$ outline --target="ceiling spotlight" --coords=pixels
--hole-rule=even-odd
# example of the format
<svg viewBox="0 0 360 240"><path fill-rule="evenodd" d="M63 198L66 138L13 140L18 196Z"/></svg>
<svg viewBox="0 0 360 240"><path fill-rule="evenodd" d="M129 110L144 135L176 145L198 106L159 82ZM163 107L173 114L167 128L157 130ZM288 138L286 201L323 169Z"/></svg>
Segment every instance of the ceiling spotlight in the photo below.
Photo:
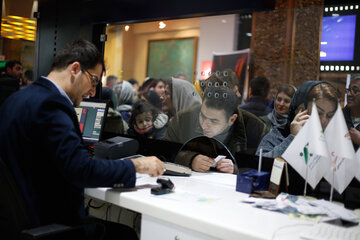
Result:
<svg viewBox="0 0 360 240"><path fill-rule="evenodd" d="M161 21L160 23L159 21L159 28L162 29L166 27L166 24L165 23Z"/></svg>
<svg viewBox="0 0 360 240"><path fill-rule="evenodd" d="M130 27L129 25L126 25L124 28L125 31L128 31Z"/></svg>

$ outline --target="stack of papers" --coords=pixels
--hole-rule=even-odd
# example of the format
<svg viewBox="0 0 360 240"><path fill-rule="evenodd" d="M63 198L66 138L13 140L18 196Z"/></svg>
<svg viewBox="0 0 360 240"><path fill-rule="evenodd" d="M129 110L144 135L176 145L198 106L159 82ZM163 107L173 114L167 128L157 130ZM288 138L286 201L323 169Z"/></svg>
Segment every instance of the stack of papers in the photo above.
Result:
<svg viewBox="0 0 360 240"><path fill-rule="evenodd" d="M274 211L278 211L287 214L301 214L315 216L313 215L318 215L325 216L333 218L338 218L353 222L358 222L359 218L354 212L347 209L343 207L330 202L325 200L308 200L300 196L296 196L284 193L280 193L276 199L267 199L253 198L249 198L243 201L244 202L253 204L256 207L264 209Z"/></svg>

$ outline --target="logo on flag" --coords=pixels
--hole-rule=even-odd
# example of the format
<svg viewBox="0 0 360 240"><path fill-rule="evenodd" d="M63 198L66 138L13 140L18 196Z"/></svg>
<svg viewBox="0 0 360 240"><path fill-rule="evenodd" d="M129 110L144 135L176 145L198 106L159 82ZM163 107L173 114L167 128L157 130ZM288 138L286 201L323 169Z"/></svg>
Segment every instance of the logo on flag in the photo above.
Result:
<svg viewBox="0 0 360 240"><path fill-rule="evenodd" d="M318 113L315 103L313 101L311 116L295 137L282 156L310 185L314 189L330 166L329 155L326 144L323 130L322 129Z"/></svg>

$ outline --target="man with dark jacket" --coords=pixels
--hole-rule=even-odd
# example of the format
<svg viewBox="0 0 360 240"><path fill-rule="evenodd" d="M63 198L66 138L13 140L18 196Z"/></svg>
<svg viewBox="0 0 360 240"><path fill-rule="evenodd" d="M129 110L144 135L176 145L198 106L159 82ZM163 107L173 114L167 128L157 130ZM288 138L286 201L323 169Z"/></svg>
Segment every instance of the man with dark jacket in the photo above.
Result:
<svg viewBox="0 0 360 240"><path fill-rule="evenodd" d="M10 60L6 62L5 69L5 73L0 78L0 106L5 100L5 99L13 93L19 90L21 80L23 72L23 68L21 62L20 62L16 60Z"/></svg>
<svg viewBox="0 0 360 240"><path fill-rule="evenodd" d="M178 112L170 122L164 137L165 140L184 143L195 137L202 136L213 138L222 143L227 147L232 154L239 152L249 154L254 154L263 136L267 133L267 129L264 123L254 115L237 107L237 99L233 90L226 87L208 87L204 94L204 99L202 105L196 105L183 111ZM176 159L177 163L190 167L196 171L204 172L208 171L213 164L215 156L207 156L196 151L187 151L179 153ZM221 172L234 173L238 170L230 159L222 159L216 165L216 169Z"/></svg>
<svg viewBox="0 0 360 240"><path fill-rule="evenodd" d="M248 99L247 103L240 105L240 108L252 113L257 116L264 116L271 112L273 110L269 107L269 103L267 101L267 97L269 92L270 86L270 82L267 78L263 77L255 77L257 78L253 78L250 82L249 94L250 98Z"/></svg>
<svg viewBox="0 0 360 240"><path fill-rule="evenodd" d="M84 40L77 40L67 45L55 56L51 71L46 77L41 77L31 85L9 97L0 109L0 156L9 167L25 199L27 209L35 226L53 223L72 225L80 224L85 217L84 200L84 187L122 187L129 188L134 187L136 179L136 172L149 174L153 176L161 175L165 169L163 163L155 157L149 157L112 161L90 158L83 143L78 120L73 106L79 105L83 98L95 95L97 86L104 71L104 64L102 56L93 44Z"/></svg>
<svg viewBox="0 0 360 240"><path fill-rule="evenodd" d="M351 80L351 81L348 89L346 89L347 97L347 104L343 109L344 116L348 127L350 136L352 140L354 146L356 151L359 147L360 143L360 76L358 76Z"/></svg>

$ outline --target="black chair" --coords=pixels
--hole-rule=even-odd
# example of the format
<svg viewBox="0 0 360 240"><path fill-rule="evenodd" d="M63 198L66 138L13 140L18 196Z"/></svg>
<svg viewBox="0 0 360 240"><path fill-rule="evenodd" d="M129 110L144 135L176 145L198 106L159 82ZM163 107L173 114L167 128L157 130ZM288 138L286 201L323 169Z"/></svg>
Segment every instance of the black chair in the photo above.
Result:
<svg viewBox="0 0 360 240"><path fill-rule="evenodd" d="M0 157L0 189L1 193L0 202L0 229L1 239L13 240L24 239L64 239L76 236L81 236L81 228L72 227L56 224L47 225L34 228L26 208L24 197L22 195L10 170L3 160Z"/></svg>

